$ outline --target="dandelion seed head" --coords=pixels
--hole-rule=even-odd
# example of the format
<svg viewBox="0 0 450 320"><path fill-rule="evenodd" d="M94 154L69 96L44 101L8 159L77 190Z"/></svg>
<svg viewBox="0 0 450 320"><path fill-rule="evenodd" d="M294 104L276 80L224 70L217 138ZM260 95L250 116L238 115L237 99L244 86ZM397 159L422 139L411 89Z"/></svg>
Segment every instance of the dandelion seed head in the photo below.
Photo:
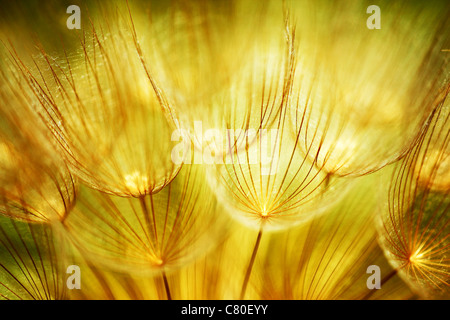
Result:
<svg viewBox="0 0 450 320"><path fill-rule="evenodd" d="M448 297L450 286L450 253L449 249L450 229L450 200L447 186L446 174L441 175L441 166L445 164L445 155L449 146L448 123L448 109L442 108L442 104L438 104L435 109L420 140L404 160L397 165L389 191L389 204L383 217L383 224L381 228L381 243L390 262L409 286L421 296L428 298L437 297Z"/></svg>

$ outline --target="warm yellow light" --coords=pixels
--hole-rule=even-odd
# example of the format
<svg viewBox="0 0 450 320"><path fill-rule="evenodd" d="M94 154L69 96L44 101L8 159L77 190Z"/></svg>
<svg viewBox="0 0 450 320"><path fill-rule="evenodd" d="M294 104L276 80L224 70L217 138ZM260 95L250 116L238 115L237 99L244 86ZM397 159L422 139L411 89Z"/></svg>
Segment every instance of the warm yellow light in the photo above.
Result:
<svg viewBox="0 0 450 320"><path fill-rule="evenodd" d="M148 186L148 178L137 171L136 171L131 174L129 174L125 175L124 179L125 185L130 189L128 190L132 193L138 193L145 190L146 186Z"/></svg>
<svg viewBox="0 0 450 320"><path fill-rule="evenodd" d="M261 213L262 216L265 217L268 215L267 208L266 210L266 206L265 204Z"/></svg>
<svg viewBox="0 0 450 320"><path fill-rule="evenodd" d="M419 249L417 249L409 258L409 262L412 264L419 264L421 261L424 255L424 253L419 251L421 250Z"/></svg>
<svg viewBox="0 0 450 320"><path fill-rule="evenodd" d="M163 265L164 261L160 258L155 258L154 263L155 265L159 266Z"/></svg>

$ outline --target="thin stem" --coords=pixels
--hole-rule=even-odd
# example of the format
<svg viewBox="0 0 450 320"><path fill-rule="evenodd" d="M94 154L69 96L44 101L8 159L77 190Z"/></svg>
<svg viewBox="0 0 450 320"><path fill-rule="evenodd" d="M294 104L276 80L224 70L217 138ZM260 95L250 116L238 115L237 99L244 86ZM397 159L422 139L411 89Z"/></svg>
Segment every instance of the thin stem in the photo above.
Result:
<svg viewBox="0 0 450 320"><path fill-rule="evenodd" d="M382 286L389 280L394 276L397 274L398 270L397 269L393 269L388 275L383 278L380 284L380 286ZM367 300L378 290L371 289L362 299L363 300Z"/></svg>
<svg viewBox="0 0 450 320"><path fill-rule="evenodd" d="M139 197L140 204L144 215L144 219L147 230L145 234L151 246L151 242L149 238L149 235L154 237L156 245L156 248L153 248L155 252L155 253L159 255L160 253L158 242L158 236L156 227L156 223L155 216L153 208L152 195L149 195L151 204L152 221L150 221L150 213L145 200L145 195Z"/></svg>
<svg viewBox="0 0 450 320"><path fill-rule="evenodd" d="M172 300L171 294L167 278L165 271L162 271L162 276L164 284L167 297L167 300Z"/></svg>
<svg viewBox="0 0 450 320"><path fill-rule="evenodd" d="M244 298L246 290L249 280L252 270L255 259L257 254L261 239L263 231L263 229L261 225L253 250L252 255L247 268L245 277L243 283L240 295L240 301Z"/></svg>

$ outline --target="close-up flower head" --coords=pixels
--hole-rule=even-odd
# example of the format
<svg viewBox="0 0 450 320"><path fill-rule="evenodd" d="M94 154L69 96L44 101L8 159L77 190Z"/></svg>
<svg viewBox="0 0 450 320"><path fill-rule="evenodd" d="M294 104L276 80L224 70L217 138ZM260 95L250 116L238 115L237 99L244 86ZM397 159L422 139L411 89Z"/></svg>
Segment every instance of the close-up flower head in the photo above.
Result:
<svg viewBox="0 0 450 320"><path fill-rule="evenodd" d="M0 300L253 300L255 304L223 304L223 308L184 304L170 311L180 315L274 315L270 300L449 300L450 292L450 5L448 1L208 0L111 0L31 0L27 1L0 1Z"/></svg>

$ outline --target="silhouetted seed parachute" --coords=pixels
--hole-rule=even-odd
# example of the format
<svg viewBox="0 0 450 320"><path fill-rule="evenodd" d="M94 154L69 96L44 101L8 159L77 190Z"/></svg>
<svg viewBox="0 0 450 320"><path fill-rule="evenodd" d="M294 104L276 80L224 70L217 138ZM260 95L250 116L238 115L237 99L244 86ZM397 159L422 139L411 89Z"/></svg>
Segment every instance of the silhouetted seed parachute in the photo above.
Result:
<svg viewBox="0 0 450 320"><path fill-rule="evenodd" d="M75 183L65 163L55 147L55 142L47 128L41 121L39 115L34 109L39 103L33 92L27 87L26 75L22 74L17 65L18 61L2 56L10 63L9 68L1 68L0 73L0 214L13 218L33 222L53 222L64 219L75 202Z"/></svg>
<svg viewBox="0 0 450 320"><path fill-rule="evenodd" d="M264 47L262 38L257 38L256 47L261 46L258 55L267 57L254 62L246 62L243 67L250 74L248 79L252 78L252 87L240 86L241 81L238 77L234 83L242 92L232 104L246 105L250 100L249 109L262 109L254 115L255 124L246 123L244 130L253 130L253 135L248 135L242 138L238 136L227 136L226 152L220 156L217 166L210 172L210 182L217 195L228 208L232 215L247 224L259 229L263 224L266 229L284 228L308 219L332 203L333 196L319 204L313 200L322 199L327 194L332 194L337 180L333 178L308 158L306 153L298 152L299 144L299 137L292 137L288 128L289 117L288 105L292 91L292 81L296 71L296 28L286 10L283 22L283 10L279 7L279 26L267 36L267 42L278 43L272 47ZM268 70L272 71L253 77L259 70ZM268 113L272 119L269 123L265 117ZM229 101L223 100L222 104L226 105ZM230 97L234 97L230 90ZM272 49L278 47L277 51Z"/></svg>
<svg viewBox="0 0 450 320"><path fill-rule="evenodd" d="M311 220L296 228L290 229L283 233L273 233L268 238L266 251L260 255L261 267L256 264L252 281L249 285L249 289L257 290L262 299L291 299L312 300L359 299L375 291L373 298L378 298L383 295L387 299L406 299L412 296L411 291L404 287L403 282L399 277L392 279L389 284L382 285L382 290L370 290L367 285L369 275L366 269L372 265L378 266L383 276L389 273L390 267L376 241L377 232L374 226L375 214L379 206L379 199L384 196L387 188L379 182L389 177L389 172L384 172L359 179L353 184L343 200L329 210L326 214ZM264 286L255 286L258 280L264 283Z"/></svg>
<svg viewBox="0 0 450 320"><path fill-rule="evenodd" d="M171 111L164 94L143 64L140 48L129 20L112 11L108 17L102 24L87 26L85 31L80 36L80 52L65 52L65 56L53 57L41 49L42 57L36 58L34 67L22 66L24 73L29 74L29 82L40 102L45 121L59 142L61 151L70 165L71 170L89 186L108 193L124 196L141 196L156 192L172 180L181 166L171 161L171 150L177 143L171 141L171 134L176 128L176 124L170 115ZM114 18L115 24L108 23Z"/></svg>
<svg viewBox="0 0 450 320"><path fill-rule="evenodd" d="M292 137L289 130L289 112L288 105L292 91L292 83L296 70L296 29L290 18L289 13L285 13L284 28L276 29L280 32L272 36L284 41L280 45L283 50L270 51L271 60L263 60L265 64L257 66L250 64L251 68L279 68L270 74L270 79L261 78L268 82L260 82L261 77L254 80L253 84L256 89L246 91L248 96L256 94L255 101L262 101L259 122L259 131L253 141L247 136L240 149L236 139L228 141L228 149L221 162L210 175L210 182L217 195L228 208L233 217L252 227L259 229L259 231L241 294L243 299L252 267L258 248L264 230L283 229L308 220L324 210L344 194L346 181L332 176L308 158L308 154L297 150L299 146L299 136ZM272 108L276 110L270 123L265 122L263 115L272 113ZM280 22L283 15L280 9ZM271 93L265 97L266 91ZM274 63L269 61L279 61Z"/></svg>
<svg viewBox="0 0 450 320"><path fill-rule="evenodd" d="M419 295L425 298L448 298L450 285L450 182L448 174L450 147L450 101L447 90L445 96L435 109L426 128L418 144L399 165L393 178L389 194L389 207L381 214L380 233L380 242L390 263L411 288Z"/></svg>
<svg viewBox="0 0 450 320"><path fill-rule="evenodd" d="M293 13L297 18L299 46L296 58L298 62L293 84L290 107L290 115L294 136L299 135L299 151L308 154L309 159L331 174L344 175L361 175L375 171L401 158L414 144L437 98L448 72L448 56L440 50L448 45L449 16L450 12L447 3L436 3L436 7L423 3L386 2L377 4L382 8L381 29L371 30L365 27L365 6L357 2L335 3L324 1L309 2L303 1L294 6Z"/></svg>
<svg viewBox="0 0 450 320"><path fill-rule="evenodd" d="M283 20L276 15L270 15L272 9L282 14L278 4L270 3L257 3L250 7L247 2L229 1L228 2L194 3L177 3L160 17L156 18L148 28L151 32L150 42L154 49L148 50L154 73L169 93L167 97L173 101L174 111L181 127L197 149L201 151L203 158L198 160L204 163L215 163L222 162L222 158L230 149L230 143L235 145L237 149L245 149L246 144L255 142L258 132L275 122L279 114L282 101L286 98L285 79L288 75L287 65L289 56L284 53L291 48L286 47L283 31ZM249 137L245 134L248 129Z"/></svg>
<svg viewBox="0 0 450 320"><path fill-rule="evenodd" d="M200 255L204 254L220 240L227 229L225 216L219 214L220 210L214 197L208 187L203 181L205 173L203 166L193 165L184 165L174 180L157 193L137 198L132 197L128 198L114 196L84 188L80 192L79 204L64 222L64 227L73 243L94 263L111 269L138 274L150 274L169 271L183 266Z"/></svg>

